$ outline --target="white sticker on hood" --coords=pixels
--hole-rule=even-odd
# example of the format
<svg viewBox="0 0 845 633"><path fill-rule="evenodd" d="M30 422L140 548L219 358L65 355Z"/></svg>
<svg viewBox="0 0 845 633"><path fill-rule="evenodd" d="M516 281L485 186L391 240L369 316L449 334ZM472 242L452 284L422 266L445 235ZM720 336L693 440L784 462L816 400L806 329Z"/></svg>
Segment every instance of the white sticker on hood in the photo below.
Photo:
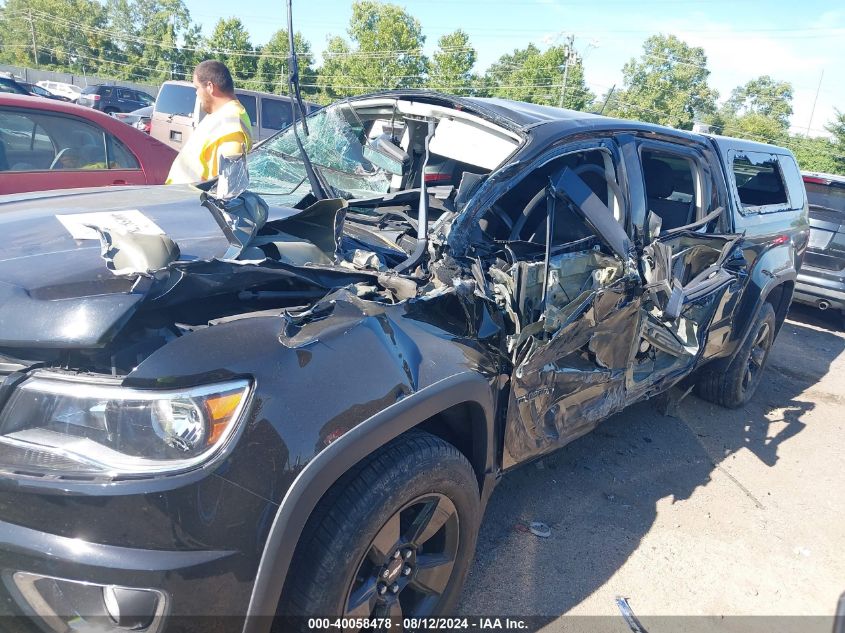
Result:
<svg viewBox="0 0 845 633"><path fill-rule="evenodd" d="M163 235L164 231L138 209L120 211L86 213L67 215L59 215L55 216L65 227L74 239L80 240L91 239L96 240L100 238L98 232L90 227L94 226L107 230L112 230L127 233L137 233L153 235Z"/></svg>

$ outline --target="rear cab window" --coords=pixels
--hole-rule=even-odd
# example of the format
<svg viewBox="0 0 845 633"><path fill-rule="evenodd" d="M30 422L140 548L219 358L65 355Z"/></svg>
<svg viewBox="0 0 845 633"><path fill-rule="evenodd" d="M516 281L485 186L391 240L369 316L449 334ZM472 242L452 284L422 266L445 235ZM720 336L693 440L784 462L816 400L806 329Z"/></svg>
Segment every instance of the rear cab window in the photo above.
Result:
<svg viewBox="0 0 845 633"><path fill-rule="evenodd" d="M765 152L737 150L731 150L729 154L732 174L736 194L740 203L740 210L743 214L758 213L768 213L801 208L804 204L804 188L794 159L790 156Z"/></svg>

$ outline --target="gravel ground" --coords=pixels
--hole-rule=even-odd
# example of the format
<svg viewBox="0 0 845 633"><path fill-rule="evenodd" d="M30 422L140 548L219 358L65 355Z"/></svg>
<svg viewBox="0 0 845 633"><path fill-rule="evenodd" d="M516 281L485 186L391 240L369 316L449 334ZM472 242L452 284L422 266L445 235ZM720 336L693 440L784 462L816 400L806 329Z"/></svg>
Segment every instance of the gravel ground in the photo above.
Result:
<svg viewBox="0 0 845 633"><path fill-rule="evenodd" d="M838 318L795 306L775 343L760 389L745 409L727 410L690 395L682 401L675 417L662 416L650 402L637 405L610 419L593 432L537 464L530 464L505 476L495 492L483 522L475 560L458 611L467 615L549 616L545 631L630 631L617 608L615 597L624 595L646 631L805 631L830 633L837 599L845 589L845 412L845 341ZM518 525L540 520L552 528L547 539L521 531ZM751 618L738 616L806 616L799 618Z"/></svg>

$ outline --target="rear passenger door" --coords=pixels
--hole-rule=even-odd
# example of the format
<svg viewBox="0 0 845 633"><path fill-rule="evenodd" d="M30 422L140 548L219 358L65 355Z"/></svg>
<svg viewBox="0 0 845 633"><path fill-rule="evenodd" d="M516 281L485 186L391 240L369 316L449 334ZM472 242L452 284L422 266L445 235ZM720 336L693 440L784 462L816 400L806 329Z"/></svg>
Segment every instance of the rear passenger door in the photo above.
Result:
<svg viewBox="0 0 845 633"><path fill-rule="evenodd" d="M748 264L742 251L743 237L732 232L726 188L715 153L704 145L645 140L638 142L638 162L630 172L641 171L645 213L641 229L640 268L643 279L643 297L636 345L630 359L626 384L629 398L635 399L661 390L690 373L715 337L717 346L728 333L730 320L740 291L747 279Z"/></svg>

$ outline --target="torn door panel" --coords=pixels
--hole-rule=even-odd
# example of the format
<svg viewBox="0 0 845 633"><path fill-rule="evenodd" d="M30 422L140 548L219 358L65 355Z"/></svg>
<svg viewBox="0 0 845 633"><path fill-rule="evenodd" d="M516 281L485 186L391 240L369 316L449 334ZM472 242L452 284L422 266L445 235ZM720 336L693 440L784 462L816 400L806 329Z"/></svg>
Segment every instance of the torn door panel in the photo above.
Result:
<svg viewBox="0 0 845 633"><path fill-rule="evenodd" d="M570 312L556 332L541 331L524 341L523 348L516 352L521 361L513 374L505 437L506 466L554 449L589 430L601 419L622 408L626 405L625 376L631 341L638 325L639 301L631 293L625 280L619 279L608 287L596 291L584 292L564 309Z"/></svg>
<svg viewBox="0 0 845 633"><path fill-rule="evenodd" d="M718 308L724 310L741 288L738 281L743 275L744 259L736 260L738 236L716 236L684 232L653 243L645 249L642 261L646 285L637 346L632 353L631 368L628 377L628 388L633 397L641 397L666 387L666 382L685 376L700 357L700 352L706 344L711 322Z"/></svg>

